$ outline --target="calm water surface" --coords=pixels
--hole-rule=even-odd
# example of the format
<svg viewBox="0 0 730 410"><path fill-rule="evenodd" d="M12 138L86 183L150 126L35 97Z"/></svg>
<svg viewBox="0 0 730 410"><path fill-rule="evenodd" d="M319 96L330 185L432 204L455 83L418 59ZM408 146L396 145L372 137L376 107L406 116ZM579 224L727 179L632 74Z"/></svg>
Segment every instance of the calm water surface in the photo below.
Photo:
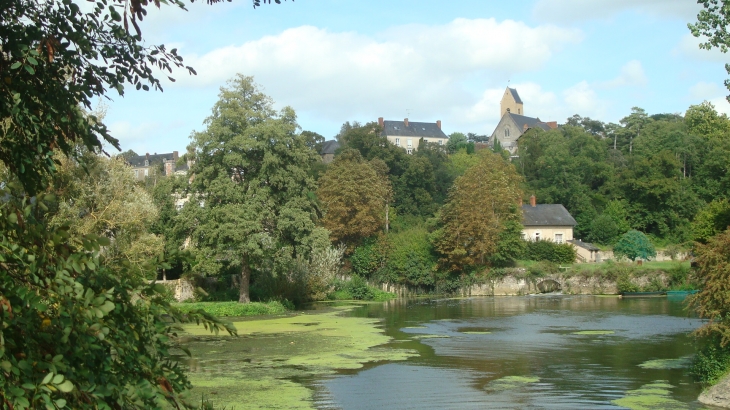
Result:
<svg viewBox="0 0 730 410"><path fill-rule="evenodd" d="M349 372L310 382L315 391L316 407L323 409L621 409L611 401L625 397L627 392L658 381L671 384L670 397L682 403L677 408L702 408L696 400L701 388L693 383L686 366L672 369L649 369L638 366L653 359L680 359L693 355L692 338L687 334L702 324L700 320L688 316L681 302L661 298L627 299L587 296L528 296L514 297L395 301L364 306L353 311L353 315L382 318L384 331L395 339L392 347L416 349L421 355L404 362L374 364L354 372ZM534 382L501 388L498 379L509 376L523 376ZM593 330L601 334L575 334Z"/></svg>

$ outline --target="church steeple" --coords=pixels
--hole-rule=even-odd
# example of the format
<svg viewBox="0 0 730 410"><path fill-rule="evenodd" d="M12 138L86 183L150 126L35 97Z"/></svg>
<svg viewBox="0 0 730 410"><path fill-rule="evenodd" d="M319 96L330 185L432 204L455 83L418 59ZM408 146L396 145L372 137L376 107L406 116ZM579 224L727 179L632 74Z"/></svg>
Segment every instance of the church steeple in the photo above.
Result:
<svg viewBox="0 0 730 410"><path fill-rule="evenodd" d="M500 117L504 116L505 112L510 112L514 114L524 115L523 103L517 92L517 90L509 87L507 87L505 91L502 99L500 105Z"/></svg>

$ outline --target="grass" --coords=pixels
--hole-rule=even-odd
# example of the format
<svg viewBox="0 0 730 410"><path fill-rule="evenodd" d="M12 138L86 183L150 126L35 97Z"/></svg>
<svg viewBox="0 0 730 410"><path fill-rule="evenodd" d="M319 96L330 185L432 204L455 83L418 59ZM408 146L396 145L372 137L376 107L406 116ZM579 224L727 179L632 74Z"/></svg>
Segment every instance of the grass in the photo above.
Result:
<svg viewBox="0 0 730 410"><path fill-rule="evenodd" d="M245 304L237 302L205 302L183 303L174 303L173 306L184 312L189 312L195 310L201 309L212 315L221 317L228 316L253 316L279 314L289 311L280 301L272 301L270 302L253 302Z"/></svg>

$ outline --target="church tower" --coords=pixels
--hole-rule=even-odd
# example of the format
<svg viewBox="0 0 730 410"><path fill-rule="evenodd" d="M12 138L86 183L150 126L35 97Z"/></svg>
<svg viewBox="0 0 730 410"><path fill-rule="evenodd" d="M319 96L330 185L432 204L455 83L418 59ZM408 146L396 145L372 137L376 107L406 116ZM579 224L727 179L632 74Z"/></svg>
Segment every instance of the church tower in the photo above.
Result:
<svg viewBox="0 0 730 410"><path fill-rule="evenodd" d="M507 87L502 98L500 105L500 117L505 116L503 115L507 112L513 113L512 114L525 115L523 107L523 103L518 94L516 89L511 88Z"/></svg>

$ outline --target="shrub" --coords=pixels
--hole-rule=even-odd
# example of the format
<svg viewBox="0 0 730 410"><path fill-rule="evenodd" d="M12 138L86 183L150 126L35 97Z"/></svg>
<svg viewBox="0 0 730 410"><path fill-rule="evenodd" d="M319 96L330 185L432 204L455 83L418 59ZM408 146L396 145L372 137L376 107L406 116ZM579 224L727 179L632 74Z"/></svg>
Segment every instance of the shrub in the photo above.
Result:
<svg viewBox="0 0 730 410"><path fill-rule="evenodd" d="M591 223L588 237L590 241L602 244L610 244L617 238L620 232L614 218L609 215L604 214L595 218Z"/></svg>
<svg viewBox="0 0 730 410"><path fill-rule="evenodd" d="M697 381L705 385L713 385L726 374L730 368L730 346L722 347L718 338L711 338L701 341L705 344L698 349L696 356L694 357L690 372Z"/></svg>
<svg viewBox="0 0 730 410"><path fill-rule="evenodd" d="M431 245L428 239L428 232L423 228L413 228L405 231L389 235L386 257L381 277L395 278L397 282L413 286L433 286L434 282L433 272L436 266L436 259L433 253Z"/></svg>
<svg viewBox="0 0 730 410"><path fill-rule="evenodd" d="M350 262L354 273L365 278L371 278L380 267L382 263L383 258L377 242L371 241L370 242L360 246L355 249L350 257Z"/></svg>
<svg viewBox="0 0 730 410"><path fill-rule="evenodd" d="M546 240L538 240L536 241L528 241L526 247L526 255L527 259L537 261L548 261L561 264L571 264L575 262L576 256L576 249L569 243L559 244Z"/></svg>
<svg viewBox="0 0 730 410"><path fill-rule="evenodd" d="M185 313L195 311L201 309L211 315L219 317L234 316L249 316L278 314L283 313L293 308L291 303L277 301L265 302L252 302L244 304L237 301L231 301L227 302L199 302L174 304L180 311Z"/></svg>

